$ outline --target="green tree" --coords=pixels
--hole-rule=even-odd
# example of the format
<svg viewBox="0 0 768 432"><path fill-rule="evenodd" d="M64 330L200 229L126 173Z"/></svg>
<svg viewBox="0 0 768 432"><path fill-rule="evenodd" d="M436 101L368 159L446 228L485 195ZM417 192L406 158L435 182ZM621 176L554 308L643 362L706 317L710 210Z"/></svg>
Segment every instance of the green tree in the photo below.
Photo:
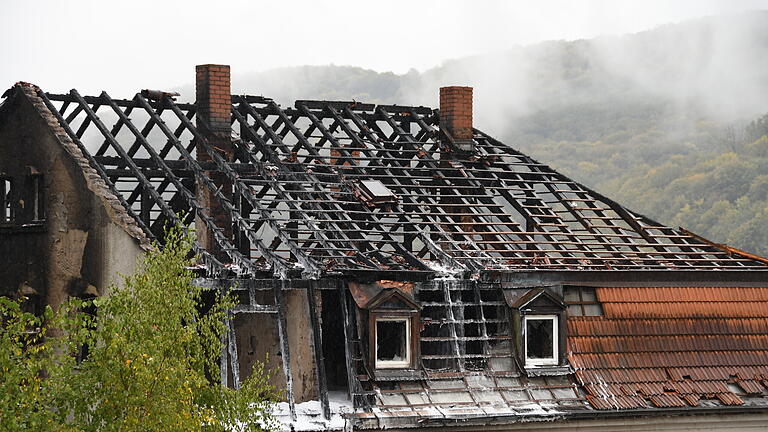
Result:
<svg viewBox="0 0 768 432"><path fill-rule="evenodd" d="M44 378L42 371L48 366L50 357L50 345L43 343L46 329L44 325L45 320L51 317L50 309L41 317L23 311L21 303L7 298L0 298L0 430L7 431L35 430L42 431L57 429L62 423L54 421L55 413L48 410L52 405L52 394Z"/></svg>
<svg viewBox="0 0 768 432"><path fill-rule="evenodd" d="M234 304L230 298L221 296L211 304L203 305L201 288L193 286L190 268L194 261L189 255L194 239L176 226L166 233L164 247L146 255L134 275L126 277L122 286L111 286L109 294L92 302L71 300L54 316L50 311L41 318L22 313L18 303L8 300L0 301L0 313L5 323L0 340L0 386L1 394L0 420L3 430L133 431L252 431L272 428L275 422L269 413L270 406L278 397L263 366L258 365L239 390L224 388L218 382L218 359L228 311ZM89 349L87 357L78 364L73 354L85 346ZM94 319L81 311L93 306L99 311Z"/></svg>

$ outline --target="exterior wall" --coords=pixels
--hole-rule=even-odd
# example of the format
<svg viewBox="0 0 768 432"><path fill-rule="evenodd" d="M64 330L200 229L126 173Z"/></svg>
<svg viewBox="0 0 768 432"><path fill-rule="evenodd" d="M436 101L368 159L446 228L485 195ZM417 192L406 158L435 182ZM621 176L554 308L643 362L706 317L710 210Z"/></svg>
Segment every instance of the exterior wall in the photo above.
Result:
<svg viewBox="0 0 768 432"><path fill-rule="evenodd" d="M285 376L283 370L277 319L275 314L247 314L237 314L234 320L240 375L243 379L250 376L255 361L265 362L266 369L272 371L271 383L281 390L285 390ZM317 390L317 381L314 369L314 356L312 346L312 336L308 310L307 291L302 289L285 290L285 301L288 341L290 349L290 362L294 399L296 403L318 399ZM271 291L260 292L259 304L271 304Z"/></svg>
<svg viewBox="0 0 768 432"><path fill-rule="evenodd" d="M285 296L287 313L286 317L288 325L288 339L291 352L291 367L295 400L297 403L318 399L317 390L317 382L314 370L314 356L312 346L312 338L307 291L303 290L287 290ZM318 302L318 314L320 314L320 303Z"/></svg>
<svg viewBox="0 0 768 432"><path fill-rule="evenodd" d="M749 413L731 414L713 414L673 415L663 416L659 415L629 418L583 419L564 419L523 421L506 425L496 424L490 421L488 425L473 427L443 427L431 428L435 430L471 432L469 431L543 431L560 432L575 431L608 432L614 431L629 432L645 432L674 431L697 432L736 432L757 432L765 431L768 424L768 412L753 414ZM414 429L400 429L392 428L393 431L411 431Z"/></svg>
<svg viewBox="0 0 768 432"><path fill-rule="evenodd" d="M125 213L105 186L39 99L31 88L17 88L18 95L10 97L0 119L0 174L22 180L32 168L43 175L43 198L46 215L44 224L40 227L5 227L0 233L0 256L4 264L0 269L0 295L15 295L24 284L38 293L34 300L38 305L49 304L56 307L68 297L104 293L109 284L119 282L118 272L131 273L137 260L147 246L146 240L126 218Z"/></svg>

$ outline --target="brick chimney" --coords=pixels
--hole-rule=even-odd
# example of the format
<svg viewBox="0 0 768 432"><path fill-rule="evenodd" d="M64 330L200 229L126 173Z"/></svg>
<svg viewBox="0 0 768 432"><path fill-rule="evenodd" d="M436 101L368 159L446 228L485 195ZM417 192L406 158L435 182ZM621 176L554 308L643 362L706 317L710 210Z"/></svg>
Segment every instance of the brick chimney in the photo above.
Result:
<svg viewBox="0 0 768 432"><path fill-rule="evenodd" d="M196 66L196 125L201 134L205 137L209 145L221 154L228 161L233 161L233 147L231 139L231 93L230 66L224 65L205 64ZM232 222L230 216L208 188L198 183L197 187L198 201L208 212L227 238L232 238ZM202 247L211 252L220 259L227 260L226 255L217 248L212 234L198 217L196 224L198 239ZM218 171L206 171L206 175L212 180L227 198L231 198L232 192L232 185L226 180L226 176ZM213 160L208 153L198 142L196 152L198 161L204 163Z"/></svg>
<svg viewBox="0 0 768 432"><path fill-rule="evenodd" d="M445 133L448 145L452 143L453 147L459 150L470 152L474 151L473 133L472 129L473 125L473 88L462 86L440 87L440 129Z"/></svg>

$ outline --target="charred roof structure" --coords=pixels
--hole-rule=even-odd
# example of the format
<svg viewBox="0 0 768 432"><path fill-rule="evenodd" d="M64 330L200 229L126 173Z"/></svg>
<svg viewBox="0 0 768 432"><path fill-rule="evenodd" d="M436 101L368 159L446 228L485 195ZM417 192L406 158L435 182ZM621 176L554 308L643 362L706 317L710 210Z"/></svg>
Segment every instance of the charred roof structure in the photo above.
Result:
<svg viewBox="0 0 768 432"><path fill-rule="evenodd" d="M300 427L410 428L414 426L528 428L537 420L561 420L608 426L616 418L636 418L639 426L665 427L661 415L741 413L735 421L760 423L768 416L768 260L642 216L472 127L472 88L441 88L440 109L343 101L298 101L286 108L263 96L230 95L228 66L205 65L197 67L197 103L180 103L171 93L145 90L126 100L108 95L52 94L22 83L10 88L0 108L0 180L0 234L5 262L25 243L32 249L25 262L5 270L4 294L20 289L41 294L39 303L56 303L63 295L99 294L122 266L119 254L104 254L128 242L131 260L152 240L162 241L164 224L177 221L197 228L198 283L212 289L233 290L240 300L228 323L231 330L222 360L222 381L236 388L257 359L281 371L274 383L286 389L285 422ZM75 264L54 252L62 241L76 243ZM338 390L350 399L340 421ZM319 401L318 411L308 415L302 402ZM720 418L709 417L694 420L711 429ZM302 415L316 416L309 423L296 421Z"/></svg>

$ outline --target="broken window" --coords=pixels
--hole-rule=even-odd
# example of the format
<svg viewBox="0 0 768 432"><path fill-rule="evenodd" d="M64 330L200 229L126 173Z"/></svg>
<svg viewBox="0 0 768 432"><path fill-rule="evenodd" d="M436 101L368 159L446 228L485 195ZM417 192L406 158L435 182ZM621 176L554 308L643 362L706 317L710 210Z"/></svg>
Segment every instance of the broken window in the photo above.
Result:
<svg viewBox="0 0 768 432"><path fill-rule="evenodd" d="M567 306L567 311L569 316L603 316L602 305L598 302L594 287L564 287L564 299Z"/></svg>
<svg viewBox="0 0 768 432"><path fill-rule="evenodd" d="M558 365L558 315L527 315L524 319L525 362L526 367L532 366L553 365Z"/></svg>
<svg viewBox="0 0 768 432"><path fill-rule="evenodd" d="M34 222L39 222L45 220L44 198L43 177L41 174L34 174L29 177L29 186L26 194L31 206L30 209L32 220Z"/></svg>
<svg viewBox="0 0 768 432"><path fill-rule="evenodd" d="M375 359L377 369L382 368L405 368L411 366L411 351L410 347L411 333L411 327L410 319L406 317L401 318L383 317L376 318L375 333L376 356Z"/></svg>
<svg viewBox="0 0 768 432"><path fill-rule="evenodd" d="M0 177L0 223L9 223L13 222L13 212L11 204L12 200L12 179L7 177Z"/></svg>
<svg viewBox="0 0 768 432"><path fill-rule="evenodd" d="M43 176L35 171L23 177L15 178L8 176L0 177L0 224L19 226L36 225L45 220Z"/></svg>

